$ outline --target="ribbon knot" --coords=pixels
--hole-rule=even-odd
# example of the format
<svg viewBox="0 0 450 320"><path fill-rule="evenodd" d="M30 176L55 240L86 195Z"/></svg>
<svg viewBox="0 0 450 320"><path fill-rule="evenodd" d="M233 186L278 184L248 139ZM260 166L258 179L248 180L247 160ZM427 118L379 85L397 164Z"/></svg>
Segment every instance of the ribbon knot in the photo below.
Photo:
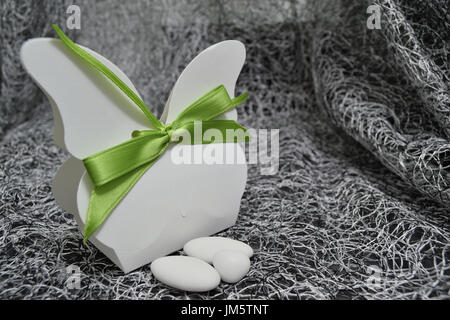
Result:
<svg viewBox="0 0 450 320"><path fill-rule="evenodd" d="M173 124L171 123L169 124L164 126L164 131L169 137L169 141L172 141L172 134L174 130L173 129Z"/></svg>
<svg viewBox="0 0 450 320"><path fill-rule="evenodd" d="M231 120L215 120L216 117L236 107L247 99L249 94L245 93L235 98L230 98L224 86L220 85L205 94L181 112L173 122L165 125L158 120L140 98L121 80L110 70L98 60L71 41L57 26L52 26L66 47L90 65L102 73L130 98L141 110L147 118L152 129L146 130L136 130L131 133L132 138L118 145L85 158L83 162L87 172L94 186L90 199L84 233L85 242L101 225L111 212L126 195L142 176L157 160L167 148L172 141L172 136L175 130L185 130L191 138L190 144L199 144L233 142L244 142L249 140L247 135L239 135L237 139L227 140L227 130L241 130L246 132L246 128ZM203 139L204 132L209 129L214 129L222 135L221 139L215 138L211 141ZM195 130L197 122L201 122L201 138L197 139Z"/></svg>
<svg viewBox="0 0 450 320"><path fill-rule="evenodd" d="M172 134L174 130L173 129L173 124L169 124L162 127L162 128L157 131L159 131L164 134L165 134L169 137L169 141L171 141ZM144 135L148 133L153 130L134 130L131 135L132 138L136 138L140 136Z"/></svg>

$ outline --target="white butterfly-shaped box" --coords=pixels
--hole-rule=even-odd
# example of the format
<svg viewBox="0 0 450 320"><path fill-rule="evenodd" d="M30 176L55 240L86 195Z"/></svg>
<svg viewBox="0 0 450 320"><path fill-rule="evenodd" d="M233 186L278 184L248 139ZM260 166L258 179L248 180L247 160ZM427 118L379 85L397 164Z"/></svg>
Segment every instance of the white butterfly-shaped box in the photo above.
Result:
<svg viewBox="0 0 450 320"><path fill-rule="evenodd" d="M148 171L140 179L89 240L125 272L131 271L160 257L182 248L185 243L193 238L214 234L233 225L236 221L247 178L247 169L244 150L237 144L237 160L232 164L177 164L172 161L171 152L178 153L208 147L203 145L172 144ZM53 193L58 203L67 211L73 214L83 232L90 196L93 186L81 160L91 155L129 140L134 130L151 129L145 117L127 96L99 72L86 64L66 48L59 39L37 38L24 43L21 50L21 59L25 68L49 99L53 109L55 143L73 155L60 168L53 182ZM184 70L174 86L167 102L161 120L164 124L172 122L180 112L203 95L223 83L230 96L234 97L235 84L245 60L245 49L241 41L227 40L214 45L201 52ZM96 52L81 46L110 69L138 95L137 90L128 78L119 68ZM237 120L237 113L233 109L220 117L224 119Z"/></svg>

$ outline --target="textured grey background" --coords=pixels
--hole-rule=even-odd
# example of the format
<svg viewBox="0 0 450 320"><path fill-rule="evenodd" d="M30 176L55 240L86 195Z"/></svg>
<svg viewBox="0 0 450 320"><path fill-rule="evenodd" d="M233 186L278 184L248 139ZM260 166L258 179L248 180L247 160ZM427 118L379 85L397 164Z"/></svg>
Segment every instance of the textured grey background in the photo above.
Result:
<svg viewBox="0 0 450 320"><path fill-rule="evenodd" d="M107 57L127 73L155 114L159 114L179 73L197 53L211 44L224 39L240 39L247 47L247 62L237 84L237 92L250 91L250 99L239 110L240 122L252 128L280 128L280 170L275 176L261 176L257 167L251 166L237 224L222 234L248 243L256 250L248 276L235 285L221 284L216 290L203 294L189 294L168 288L154 279L147 265L126 276L92 245L84 245L74 219L56 205L51 192L51 183L57 169L68 156L53 144L51 107L20 66L17 53L23 41L31 37L54 36L49 25L56 22L64 28L68 1L24 1L0 0L0 30L1 92L0 101L0 298L53 299L64 298L139 299L184 298L379 299L450 298L450 229L449 201L450 168L448 71L449 13L447 2L439 0L415 2L397 0L377 1L382 7L382 30L367 30L366 25L368 2L355 0L275 1L74 1L82 9L82 30L68 32L71 37ZM81 268L81 289L69 290L65 285L65 268L73 264Z"/></svg>

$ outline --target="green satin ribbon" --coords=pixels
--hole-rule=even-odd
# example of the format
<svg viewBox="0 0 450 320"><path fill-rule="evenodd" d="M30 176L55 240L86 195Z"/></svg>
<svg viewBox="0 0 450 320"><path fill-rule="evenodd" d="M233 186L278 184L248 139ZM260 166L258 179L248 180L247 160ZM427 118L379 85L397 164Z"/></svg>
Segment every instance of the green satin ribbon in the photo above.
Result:
<svg viewBox="0 0 450 320"><path fill-rule="evenodd" d="M130 88L102 63L70 40L57 25L52 25L57 34L68 49L107 77L137 105L147 118L153 130L132 131L132 139L118 145L85 158L83 162L94 186L90 199L84 233L84 243L97 230L117 205L126 195L141 177L156 161L167 148L171 142L176 143L182 142L183 132L189 133L190 140L182 143L195 144L220 143L231 142L245 142L249 140L246 128L231 120L213 120L218 116L236 107L247 99L248 92L231 100L223 84L204 95L181 112L172 123L165 125L158 120L144 103ZM219 132L213 141L205 139L203 133L210 129L214 129ZM195 130L197 122L201 123L201 134L199 140ZM227 130L239 130L240 134L227 136Z"/></svg>

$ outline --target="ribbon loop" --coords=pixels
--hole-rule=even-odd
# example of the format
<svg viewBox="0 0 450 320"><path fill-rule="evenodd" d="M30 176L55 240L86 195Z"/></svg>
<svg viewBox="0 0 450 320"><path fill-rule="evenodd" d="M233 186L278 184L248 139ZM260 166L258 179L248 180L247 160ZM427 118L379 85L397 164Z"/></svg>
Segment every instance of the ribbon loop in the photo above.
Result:
<svg viewBox="0 0 450 320"><path fill-rule="evenodd" d="M182 143L187 144L201 144L237 142L249 142L250 138L249 134L246 128L240 125L236 122L232 120L209 120L205 121L193 121L185 123L174 131L172 141L176 141L179 142L179 137L183 137ZM191 141L184 141L184 137L189 137Z"/></svg>
<svg viewBox="0 0 450 320"><path fill-rule="evenodd" d="M138 136L121 144L83 159L84 165L95 187L101 186L131 171L140 166L156 159L160 154L162 149L166 147L169 142L169 136L163 132L154 130L153 131L143 132L141 131Z"/></svg>
<svg viewBox="0 0 450 320"><path fill-rule="evenodd" d="M223 85L220 85L204 95L181 112L173 123L175 125L181 125L187 122L206 120L210 120L232 109L247 99L248 95L247 93L233 99L230 98L226 89Z"/></svg>

